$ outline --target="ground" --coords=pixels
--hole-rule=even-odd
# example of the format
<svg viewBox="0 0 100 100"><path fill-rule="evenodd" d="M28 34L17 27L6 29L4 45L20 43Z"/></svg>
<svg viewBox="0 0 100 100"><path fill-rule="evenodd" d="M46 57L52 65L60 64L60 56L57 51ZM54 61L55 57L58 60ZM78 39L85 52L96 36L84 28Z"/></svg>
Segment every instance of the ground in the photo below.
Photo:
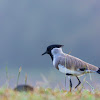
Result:
<svg viewBox="0 0 100 100"><path fill-rule="evenodd" d="M64 90L57 89L45 88L47 89L40 87L36 87L33 92L22 92L14 91L13 89L9 89L2 87L4 88L0 88L0 100L100 100L100 91L95 91L93 92L86 90L79 91L81 90L73 91L72 93Z"/></svg>

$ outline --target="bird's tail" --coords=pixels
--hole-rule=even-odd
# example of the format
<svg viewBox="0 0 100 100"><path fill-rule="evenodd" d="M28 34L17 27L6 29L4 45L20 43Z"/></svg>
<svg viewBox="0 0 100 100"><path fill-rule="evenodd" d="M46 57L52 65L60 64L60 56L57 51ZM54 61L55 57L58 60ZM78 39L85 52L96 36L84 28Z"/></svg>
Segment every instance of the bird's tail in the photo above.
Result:
<svg viewBox="0 0 100 100"><path fill-rule="evenodd" d="M100 69L99 67L98 71L96 71L99 75L100 73Z"/></svg>

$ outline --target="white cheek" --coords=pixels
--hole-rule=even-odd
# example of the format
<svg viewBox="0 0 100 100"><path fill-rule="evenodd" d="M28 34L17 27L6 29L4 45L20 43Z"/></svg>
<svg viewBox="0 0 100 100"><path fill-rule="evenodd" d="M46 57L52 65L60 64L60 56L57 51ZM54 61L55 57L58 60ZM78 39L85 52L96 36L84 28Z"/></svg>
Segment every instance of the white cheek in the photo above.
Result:
<svg viewBox="0 0 100 100"><path fill-rule="evenodd" d="M53 54L54 50L52 48L51 52L53 56Z"/></svg>
<svg viewBox="0 0 100 100"><path fill-rule="evenodd" d="M60 52L60 48L53 48L51 51L52 55L55 55L59 53Z"/></svg>
<svg viewBox="0 0 100 100"><path fill-rule="evenodd" d="M56 53L56 52L55 48L51 50L52 55L55 55Z"/></svg>

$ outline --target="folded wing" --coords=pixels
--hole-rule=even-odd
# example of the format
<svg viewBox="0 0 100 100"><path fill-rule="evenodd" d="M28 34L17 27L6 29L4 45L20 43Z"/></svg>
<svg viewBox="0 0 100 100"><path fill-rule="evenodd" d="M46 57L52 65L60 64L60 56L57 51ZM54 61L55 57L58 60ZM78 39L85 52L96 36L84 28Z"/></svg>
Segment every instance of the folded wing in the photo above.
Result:
<svg viewBox="0 0 100 100"><path fill-rule="evenodd" d="M56 63L56 67L57 69L59 64L60 64L67 68L68 69L72 70L76 70L79 71L77 70L83 71L88 70L97 71L99 68L82 60L73 56L66 54L62 56L59 56L56 62L58 63Z"/></svg>

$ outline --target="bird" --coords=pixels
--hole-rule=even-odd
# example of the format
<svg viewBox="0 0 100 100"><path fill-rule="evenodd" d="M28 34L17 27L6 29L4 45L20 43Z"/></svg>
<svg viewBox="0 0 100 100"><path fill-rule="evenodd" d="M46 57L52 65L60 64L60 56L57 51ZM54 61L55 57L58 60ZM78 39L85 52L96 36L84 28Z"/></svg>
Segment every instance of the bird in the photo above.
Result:
<svg viewBox="0 0 100 100"><path fill-rule="evenodd" d="M52 60L53 64L53 65L56 69L63 73L67 75L70 83L70 91L72 91L72 82L71 77L74 76L75 76L78 81L78 84L74 87L77 88L81 83L81 82L79 78L81 76L88 73L96 73L100 74L100 68L94 65L88 63L80 59L69 54L64 53L62 50L62 47L65 45L56 44L52 44L54 45L49 45L46 50L42 55L48 54L48 56L49 54Z"/></svg>

